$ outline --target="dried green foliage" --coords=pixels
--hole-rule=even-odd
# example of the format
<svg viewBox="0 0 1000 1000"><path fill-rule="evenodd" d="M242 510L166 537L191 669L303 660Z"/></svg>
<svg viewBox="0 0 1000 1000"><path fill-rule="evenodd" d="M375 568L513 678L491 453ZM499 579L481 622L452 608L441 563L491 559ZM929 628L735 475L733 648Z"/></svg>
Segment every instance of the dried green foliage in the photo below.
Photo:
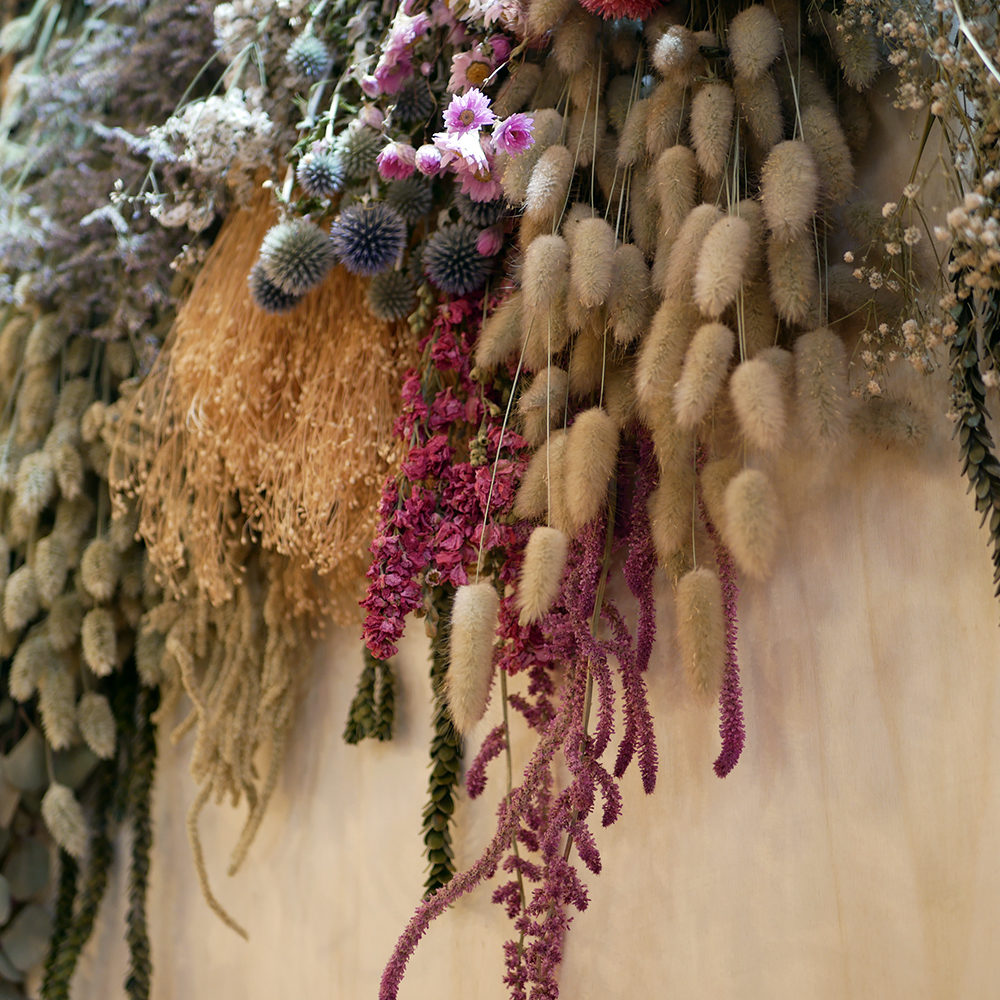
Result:
<svg viewBox="0 0 1000 1000"><path fill-rule="evenodd" d="M383 741L391 740L395 708L395 678L390 662L377 660L365 646L363 652L364 665L359 679L357 692L350 706L343 737L348 744L356 744L367 738Z"/></svg>

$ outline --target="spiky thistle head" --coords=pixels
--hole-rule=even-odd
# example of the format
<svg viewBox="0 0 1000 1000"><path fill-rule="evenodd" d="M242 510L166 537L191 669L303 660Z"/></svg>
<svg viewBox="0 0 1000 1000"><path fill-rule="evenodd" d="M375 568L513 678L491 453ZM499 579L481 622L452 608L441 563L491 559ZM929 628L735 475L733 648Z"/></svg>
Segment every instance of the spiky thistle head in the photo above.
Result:
<svg viewBox="0 0 1000 1000"><path fill-rule="evenodd" d="M425 274L434 286L449 294L462 295L480 288L485 281L490 265L489 260L478 253L477 247L478 231L466 222L442 227L428 239L423 254L423 262Z"/></svg>
<svg viewBox="0 0 1000 1000"><path fill-rule="evenodd" d="M457 192L455 196L455 205L462 220L480 229L488 228L498 223L508 210L506 203L502 198L490 201L481 202L473 201L470 196L462 192Z"/></svg>
<svg viewBox="0 0 1000 1000"><path fill-rule="evenodd" d="M301 300L302 296L285 292L270 280L264 270L259 260L254 265L248 277L248 283L252 301L259 307L267 312L276 314L291 311Z"/></svg>
<svg viewBox="0 0 1000 1000"><path fill-rule="evenodd" d="M389 270L377 275L373 278L368 291L368 302L370 310L376 318L384 320L397 320L405 318L412 312L416 302L415 285L405 271Z"/></svg>
<svg viewBox="0 0 1000 1000"><path fill-rule="evenodd" d="M286 294L301 295L318 285L323 279L333 264L333 253L327 236L315 223L302 219L292 219L272 227L265 236L261 248L259 261L263 271L268 280Z"/></svg>
<svg viewBox="0 0 1000 1000"><path fill-rule="evenodd" d="M303 191L308 197L327 198L340 191L344 183L344 169L338 155L331 150L319 148L311 150L300 159L296 171L296 177Z"/></svg>
<svg viewBox="0 0 1000 1000"><path fill-rule="evenodd" d="M400 214L384 202L352 205L343 210L331 228L331 240L334 250L347 270L352 273L364 276L372 276L388 268L396 259L406 243L407 227Z"/></svg>
<svg viewBox="0 0 1000 1000"><path fill-rule="evenodd" d="M310 33L305 33L296 38L289 47L286 57L287 63L296 75L311 80L318 79L325 74L331 63L331 57L324 43L314 35Z"/></svg>
<svg viewBox="0 0 1000 1000"><path fill-rule="evenodd" d="M347 178L365 178L375 170L376 159L384 144L384 139L377 131L355 120L339 137L333 149L339 158Z"/></svg>
<svg viewBox="0 0 1000 1000"><path fill-rule="evenodd" d="M434 98L427 80L423 76L418 76L402 87L396 96L394 118L404 125L420 122L425 122L430 119L434 112L435 104Z"/></svg>
<svg viewBox="0 0 1000 1000"><path fill-rule="evenodd" d="M406 222L412 224L417 222L429 213L433 204L433 194L430 182L418 177L411 177L393 182L387 186L385 200Z"/></svg>

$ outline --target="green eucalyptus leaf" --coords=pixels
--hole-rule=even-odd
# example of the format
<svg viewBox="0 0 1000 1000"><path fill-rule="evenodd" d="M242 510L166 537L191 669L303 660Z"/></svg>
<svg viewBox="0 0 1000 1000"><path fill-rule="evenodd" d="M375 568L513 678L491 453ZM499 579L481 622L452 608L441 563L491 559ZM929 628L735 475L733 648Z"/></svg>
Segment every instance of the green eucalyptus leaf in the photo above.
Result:
<svg viewBox="0 0 1000 1000"><path fill-rule="evenodd" d="M0 943L13 964L19 970L26 972L43 960L47 954L52 928L51 917L45 908L36 903L31 903L22 909L0 935Z"/></svg>
<svg viewBox="0 0 1000 1000"><path fill-rule="evenodd" d="M39 838L29 838L15 845L7 856L2 868L2 874L8 883L11 894L15 900L26 900L36 895L48 886L50 875L50 859L48 845Z"/></svg>

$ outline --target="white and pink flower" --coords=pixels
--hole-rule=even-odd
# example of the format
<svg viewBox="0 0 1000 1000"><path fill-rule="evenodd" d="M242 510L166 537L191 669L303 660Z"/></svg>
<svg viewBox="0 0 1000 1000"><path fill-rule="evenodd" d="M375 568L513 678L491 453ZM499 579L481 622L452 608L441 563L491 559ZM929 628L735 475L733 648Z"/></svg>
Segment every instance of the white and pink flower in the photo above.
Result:
<svg viewBox="0 0 1000 1000"><path fill-rule="evenodd" d="M390 141L377 156L377 165L380 176L386 180L399 180L408 178L414 173L416 160L416 150L409 143L394 141Z"/></svg>

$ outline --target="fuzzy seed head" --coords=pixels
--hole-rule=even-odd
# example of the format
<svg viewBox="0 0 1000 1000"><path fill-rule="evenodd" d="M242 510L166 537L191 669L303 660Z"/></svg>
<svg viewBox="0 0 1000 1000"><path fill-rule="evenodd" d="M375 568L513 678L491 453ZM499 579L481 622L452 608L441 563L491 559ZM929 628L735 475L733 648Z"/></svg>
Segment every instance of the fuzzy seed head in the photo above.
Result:
<svg viewBox="0 0 1000 1000"><path fill-rule="evenodd" d="M99 677L108 676L118 665L117 650L117 639L114 619L112 613L105 607L96 607L87 612L83 618L81 628L81 647L84 660L93 673Z"/></svg>
<svg viewBox="0 0 1000 1000"><path fill-rule="evenodd" d="M334 262L333 250L326 234L315 224L303 219L293 219L270 228L262 243L259 260L262 270L269 281L288 295L301 295L315 287L324 279Z"/></svg>
<svg viewBox="0 0 1000 1000"><path fill-rule="evenodd" d="M19 644L13 658L8 679L8 690L11 697L17 702L26 702L34 696L41 678L55 654L52 647L43 631L33 631L26 639Z"/></svg>
<svg viewBox="0 0 1000 1000"><path fill-rule="evenodd" d="M771 573L779 531L779 507L777 495L767 475L758 469L744 469L731 479L726 488L723 503L725 512L723 537L739 569L746 575L756 579L764 579Z"/></svg>
<svg viewBox="0 0 1000 1000"><path fill-rule="evenodd" d="M542 520L550 507L550 495L552 514L549 519L554 525L561 526L565 525L564 480L562 475L567 435L566 430L560 429L551 433L546 441L541 444L530 460L524 472L514 505L514 515L522 520Z"/></svg>
<svg viewBox="0 0 1000 1000"><path fill-rule="evenodd" d="M711 204L700 204L689 213L681 226L671 247L659 289L664 300L687 301L693 299L694 277L702 244L711 229L722 216L718 208ZM654 267L654 282L657 275Z"/></svg>
<svg viewBox="0 0 1000 1000"><path fill-rule="evenodd" d="M693 78L700 62L699 39L695 32L681 25L670 25L653 45L651 59L654 68L663 76L682 86L687 86Z"/></svg>
<svg viewBox="0 0 1000 1000"><path fill-rule="evenodd" d="M532 170L527 188L524 208L525 214L546 222L551 230L557 216L562 210L574 171L574 161L569 149L562 145L553 145L543 152Z"/></svg>
<svg viewBox="0 0 1000 1000"><path fill-rule="evenodd" d="M850 150L838 117L833 111L822 106L813 106L803 110L801 117L804 139L812 154L818 170L821 192L835 204L842 204L849 197L854 185L854 169Z"/></svg>
<svg viewBox="0 0 1000 1000"><path fill-rule="evenodd" d="M822 17L827 36L832 42L834 50L848 85L860 91L870 87L879 70L880 58L878 41L873 31L860 25L851 25L846 23L838 23L838 19L829 14L824 13Z"/></svg>
<svg viewBox="0 0 1000 1000"><path fill-rule="evenodd" d="M40 611L40 603L34 573L30 565L25 564L12 572L7 581L3 596L3 621L9 632L17 632L26 626Z"/></svg>
<svg viewBox="0 0 1000 1000"><path fill-rule="evenodd" d="M38 680L39 697L38 702L39 713L47 741L54 750L66 749L76 741L77 737L75 703L76 705L76 687L73 675L64 663L57 660L51 660Z"/></svg>
<svg viewBox="0 0 1000 1000"><path fill-rule="evenodd" d="M620 134L626 120L632 101L633 78L631 73L624 73L619 75L612 77L605 92L604 99L609 124L616 132Z"/></svg>
<svg viewBox="0 0 1000 1000"><path fill-rule="evenodd" d="M621 244L614 250L612 289L608 304L608 312L616 343L622 346L628 346L644 335L648 328L655 310L655 303L649 270L646 264L641 250L633 244Z"/></svg>
<svg viewBox="0 0 1000 1000"><path fill-rule="evenodd" d="M646 167L633 169L629 195L630 216L629 221L633 241L640 249L647 259L652 257L657 247L659 224L659 215L654 195L651 193L650 172Z"/></svg>
<svg viewBox="0 0 1000 1000"><path fill-rule="evenodd" d="M83 613L83 609L79 596L70 592L57 596L52 603L46 622L46 628L51 646L56 652L65 652L75 644L80 634Z"/></svg>
<svg viewBox="0 0 1000 1000"><path fill-rule="evenodd" d="M83 551L80 564L80 579L85 592L98 602L105 602L111 599L117 586L120 567L120 556L106 537L99 537L92 540Z"/></svg>
<svg viewBox="0 0 1000 1000"><path fill-rule="evenodd" d="M668 567L676 554L690 538L693 520L694 492L694 476L692 465L679 466L675 474L662 477L660 483L649 496L648 507L651 534L659 566Z"/></svg>
<svg viewBox="0 0 1000 1000"><path fill-rule="evenodd" d="M42 799L41 806L42 816L54 840L66 853L79 860L85 856L89 833L86 820L81 806L71 789L64 785L54 782L49 787Z"/></svg>
<svg viewBox="0 0 1000 1000"><path fill-rule="evenodd" d="M29 367L46 364L58 356L67 338L67 331L60 322L57 314L51 313L42 316L33 323L24 348L24 364Z"/></svg>
<svg viewBox="0 0 1000 1000"><path fill-rule="evenodd" d="M539 86L542 76L542 68L533 63L523 62L512 69L508 78L500 88L493 103L493 109L499 118L504 118L525 108ZM413 120L426 120L433 111L433 103L426 113Z"/></svg>
<svg viewBox="0 0 1000 1000"><path fill-rule="evenodd" d="M107 344L105 350L105 359L113 378L120 381L126 379L132 374L136 360L136 356L130 340L119 340ZM57 408L57 420L59 416Z"/></svg>
<svg viewBox="0 0 1000 1000"><path fill-rule="evenodd" d="M15 504L28 518L35 518L47 507L56 495L56 478L51 456L44 450L30 453L23 458L19 466L15 482Z"/></svg>
<svg viewBox="0 0 1000 1000"><path fill-rule="evenodd" d="M573 7L573 0L531 0L527 5L527 38L538 38L553 28Z"/></svg>
<svg viewBox="0 0 1000 1000"><path fill-rule="evenodd" d="M523 627L539 620L549 611L560 591L570 539L563 531L553 527L537 526L533 531L526 546L516 600L520 614L519 623Z"/></svg>
<svg viewBox="0 0 1000 1000"><path fill-rule="evenodd" d="M705 463L700 473L700 482L701 492L709 519L722 532L725 528L725 507L724 503L725 491L729 483L743 468L740 461L734 454L713 459Z"/></svg>
<svg viewBox="0 0 1000 1000"><path fill-rule="evenodd" d="M789 140L777 144L771 150L762 168L761 185L761 200L768 225L775 239L786 242L805 233L816 209L819 186L819 177L814 158L807 144L799 140Z"/></svg>
<svg viewBox="0 0 1000 1000"><path fill-rule="evenodd" d="M501 173L501 181L506 199L512 206L523 207L527 194L527 189L535 164L548 147L562 141L563 117L552 108L544 108L530 113L534 120L534 144L526 151L515 157L510 158Z"/></svg>
<svg viewBox="0 0 1000 1000"><path fill-rule="evenodd" d="M795 383L798 419L808 441L814 445L833 445L844 439L848 426L848 403L849 393L846 370L846 351L842 340L829 328L821 328L798 337L794 345L795 365Z"/></svg>
<svg viewBox="0 0 1000 1000"><path fill-rule="evenodd" d="M782 32L780 23L774 14L761 4L753 4L736 15L730 23L727 40L734 72L750 80L756 80L762 76L782 52Z"/></svg>
<svg viewBox="0 0 1000 1000"><path fill-rule="evenodd" d="M634 102L629 109L620 132L617 153L617 162L620 167L634 166L646 157L646 135L651 103L647 97Z"/></svg>
<svg viewBox="0 0 1000 1000"><path fill-rule="evenodd" d="M725 379L735 346L735 336L727 326L719 323L707 323L698 329L686 353L681 374L674 391L674 410L678 424L683 429L693 429L709 411Z"/></svg>
<svg viewBox="0 0 1000 1000"><path fill-rule="evenodd" d="M683 130L685 115L688 104L687 92L672 81L664 81L657 85L649 97L649 110L646 118L645 145L648 156L655 159L665 150L676 145L679 141Z"/></svg>
<svg viewBox="0 0 1000 1000"><path fill-rule="evenodd" d="M537 373L518 399L518 410L522 423L522 434L531 446L540 446L551 430L563 423L568 394L568 374L557 366L548 366Z"/></svg>
<svg viewBox="0 0 1000 1000"><path fill-rule="evenodd" d="M569 386L571 394L582 399L597 393L601 387L602 374L606 368L607 353L603 310L596 310L594 321L586 326L578 335L573 344L568 367Z"/></svg>
<svg viewBox="0 0 1000 1000"><path fill-rule="evenodd" d="M538 313L547 313L552 306L565 300L569 281L570 253L566 240L561 236L553 234L536 237L528 247L524 257L522 283L522 291L527 317Z"/></svg>
<svg viewBox="0 0 1000 1000"><path fill-rule="evenodd" d="M784 440L786 421L782 376L768 361L758 356L744 362L736 367L730 379L730 396L742 435L750 446L762 452L771 453L778 449Z"/></svg>
<svg viewBox="0 0 1000 1000"><path fill-rule="evenodd" d="M578 6L571 9L552 34L551 53L556 65L565 75L569 76L588 64L595 58L601 20Z"/></svg>
<svg viewBox="0 0 1000 1000"><path fill-rule="evenodd" d="M108 760L114 756L116 741L116 729L114 717L107 699L97 692L87 692L82 695L77 705L77 719L80 732L85 742L98 758Z"/></svg>
<svg viewBox="0 0 1000 1000"><path fill-rule="evenodd" d="M610 295L614 273L615 234L609 223L600 218L583 219L577 226L570 264L570 293L586 308L594 308L604 304Z"/></svg>
<svg viewBox="0 0 1000 1000"><path fill-rule="evenodd" d="M731 143L735 102L733 90L729 84L720 81L704 84L694 96L691 108L690 128L692 141L700 169L708 178L719 178L725 169Z"/></svg>
<svg viewBox="0 0 1000 1000"><path fill-rule="evenodd" d="M651 178L659 208L657 255L668 254L685 220L695 207L697 183L697 163L695 155L687 146L675 145L663 151L657 159L651 173Z"/></svg>
<svg viewBox="0 0 1000 1000"><path fill-rule="evenodd" d="M634 372L631 360L627 360L623 363L609 363L605 376L604 393L604 405L618 428L623 431L637 419L637 403L633 384Z"/></svg>
<svg viewBox="0 0 1000 1000"><path fill-rule="evenodd" d="M27 371L17 398L17 408L15 442L20 445L29 445L43 440L51 425L57 400L53 379L53 373L48 366L38 366Z"/></svg>
<svg viewBox="0 0 1000 1000"><path fill-rule="evenodd" d="M768 244L768 266L770 282L771 299L779 317L788 323L798 325L802 324L816 305L818 292L815 253L811 234L802 234L786 242L772 238Z"/></svg>
<svg viewBox="0 0 1000 1000"><path fill-rule="evenodd" d="M523 299L520 290L509 295L505 300L482 324L475 350L475 366L482 371L487 372L493 371L516 353L521 343L523 319Z"/></svg>
<svg viewBox="0 0 1000 1000"><path fill-rule="evenodd" d="M745 219L737 216L726 216L714 223L703 241L699 252L693 285L694 299L701 312L709 318L718 319L726 308L734 301L746 274L750 254L753 248L751 224Z"/></svg>
<svg viewBox="0 0 1000 1000"><path fill-rule="evenodd" d="M108 408L102 401L93 401L82 414L80 428L82 440L86 443L94 443L101 437L108 414Z"/></svg>
<svg viewBox="0 0 1000 1000"><path fill-rule="evenodd" d="M571 531L576 533L601 513L606 500L609 485L616 466L619 442L619 430L608 412L595 406L579 414L569 430L567 438L565 470L565 500Z"/></svg>
<svg viewBox="0 0 1000 1000"><path fill-rule="evenodd" d="M49 534L40 540L36 545L32 563L39 601L43 608L50 608L55 600L64 590L69 568L69 560L64 541L59 535Z"/></svg>
<svg viewBox="0 0 1000 1000"><path fill-rule="evenodd" d="M776 81L770 73L765 74L752 80L739 76L734 79L734 93L741 115L746 122L755 141L763 151L767 151L782 140L784 126L780 94Z"/></svg>
<svg viewBox="0 0 1000 1000"><path fill-rule="evenodd" d="M497 624L499 602L495 588L488 582L463 585L456 590L452 611L450 642L450 659L446 683L447 701L450 715L457 730L465 736L485 714L493 675L492 653Z"/></svg>
<svg viewBox="0 0 1000 1000"><path fill-rule="evenodd" d="M699 567L685 574L677 584L676 599L678 640L687 681L693 693L707 700L715 700L720 689L725 665L726 644L721 585L718 576L708 568Z"/></svg>

